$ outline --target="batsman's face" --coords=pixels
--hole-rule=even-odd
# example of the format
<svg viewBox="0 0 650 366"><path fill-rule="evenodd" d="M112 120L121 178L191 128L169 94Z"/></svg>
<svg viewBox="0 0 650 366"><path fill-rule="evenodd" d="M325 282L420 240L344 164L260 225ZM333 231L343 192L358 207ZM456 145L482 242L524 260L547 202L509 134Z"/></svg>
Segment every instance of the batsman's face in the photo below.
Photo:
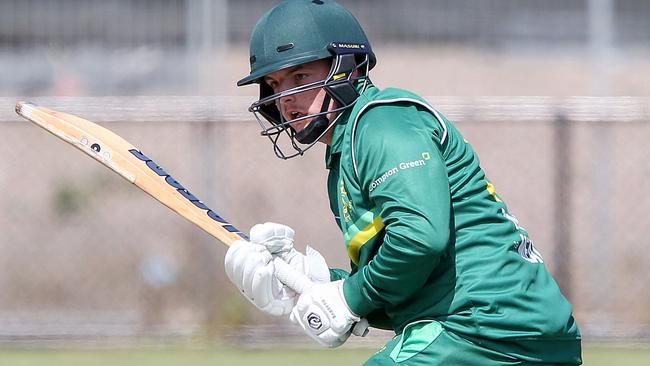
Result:
<svg viewBox="0 0 650 366"><path fill-rule="evenodd" d="M274 72L264 77L264 81L272 88L274 93L279 93L294 88L323 80L328 76L330 69L330 60L319 60L308 63L291 67ZM309 115L320 113L326 93L322 88L317 88L311 90L286 96L278 99L277 106L285 120L289 121ZM314 118L308 118L291 124L292 128L297 132L302 131ZM328 110L334 109L334 102L331 100ZM333 120L332 116L328 115L329 121ZM322 142L327 142L327 134Z"/></svg>

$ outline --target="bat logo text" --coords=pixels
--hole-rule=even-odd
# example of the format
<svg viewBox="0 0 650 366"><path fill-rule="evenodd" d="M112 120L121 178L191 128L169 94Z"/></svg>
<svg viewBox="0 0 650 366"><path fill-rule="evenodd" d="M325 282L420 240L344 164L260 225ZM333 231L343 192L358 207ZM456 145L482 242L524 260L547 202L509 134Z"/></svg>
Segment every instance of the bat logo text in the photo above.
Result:
<svg viewBox="0 0 650 366"><path fill-rule="evenodd" d="M176 180L153 161L137 149L132 149L128 151L142 161L153 171L158 175L164 178L165 182L177 190L180 194L197 207L206 211L207 216L220 223L223 228L230 232L235 233L247 240L247 237L232 225L213 211L184 187Z"/></svg>

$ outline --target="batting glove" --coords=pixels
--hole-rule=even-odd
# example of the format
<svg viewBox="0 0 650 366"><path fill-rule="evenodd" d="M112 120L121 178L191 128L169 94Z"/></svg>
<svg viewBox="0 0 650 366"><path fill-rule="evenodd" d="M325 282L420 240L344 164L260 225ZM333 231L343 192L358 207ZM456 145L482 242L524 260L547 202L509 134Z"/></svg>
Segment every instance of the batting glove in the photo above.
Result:
<svg viewBox="0 0 650 366"><path fill-rule="evenodd" d="M275 223L268 222L253 226L250 231L250 241L265 246L270 253L274 256L278 256L294 268L309 277L310 280L315 283L325 283L330 281L330 275L328 266L323 256L316 250L308 246L306 248L305 254L301 253L294 248L294 230L288 226Z"/></svg>
<svg viewBox="0 0 650 366"><path fill-rule="evenodd" d="M281 283L274 273L274 266L271 255L265 246L240 240L233 243L228 250L225 257L225 269L228 277L248 300L261 310L271 315L280 316L289 314L295 302L296 294Z"/></svg>
<svg viewBox="0 0 650 366"><path fill-rule="evenodd" d="M360 321L360 317L354 314L350 309L343 294L343 280L321 284L316 284L303 293L299 298L296 305L293 309L290 316L290 320L302 327L306 334L323 346L331 348L337 347L343 344L349 337L355 323Z"/></svg>

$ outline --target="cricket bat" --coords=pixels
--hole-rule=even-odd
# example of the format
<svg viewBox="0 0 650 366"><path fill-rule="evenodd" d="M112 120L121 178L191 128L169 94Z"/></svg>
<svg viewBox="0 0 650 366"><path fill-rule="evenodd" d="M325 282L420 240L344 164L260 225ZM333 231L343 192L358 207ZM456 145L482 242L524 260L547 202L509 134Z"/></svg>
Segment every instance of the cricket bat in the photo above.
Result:
<svg viewBox="0 0 650 366"><path fill-rule="evenodd" d="M162 168L138 149L117 134L88 120L69 114L48 109L29 102L18 102L15 109L18 114L79 149L138 187L163 204L228 246L238 240L248 240L247 236L211 209ZM276 274L281 281L298 293L302 293L313 285L310 279L281 260L274 261ZM355 325L355 334L367 332L368 323L365 319Z"/></svg>
<svg viewBox="0 0 650 366"><path fill-rule="evenodd" d="M229 245L237 240L247 240L247 236L224 219L195 196L190 191L147 156L124 139L111 131L94 123L79 117L38 106L30 102L18 102L16 106L16 112L21 116L41 127L77 148L104 165L141 189L166 206L202 229L223 243Z"/></svg>

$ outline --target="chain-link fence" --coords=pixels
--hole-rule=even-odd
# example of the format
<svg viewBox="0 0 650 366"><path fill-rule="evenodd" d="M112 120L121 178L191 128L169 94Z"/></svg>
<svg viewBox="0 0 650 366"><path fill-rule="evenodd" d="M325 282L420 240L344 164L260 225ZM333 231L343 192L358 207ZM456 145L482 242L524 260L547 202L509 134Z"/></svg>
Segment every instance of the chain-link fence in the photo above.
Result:
<svg viewBox="0 0 650 366"><path fill-rule="evenodd" d="M140 95L144 94L185 95L223 93L222 84L233 85L235 80L224 77L232 68L228 62L232 53L246 46L255 23L263 13L279 1L271 0L0 0L0 95ZM390 49L416 45L430 47L457 47L462 50L473 49L526 60L532 56L547 61L546 66L564 56L567 49L578 59L588 58L593 62L607 62L606 53L616 50L617 70L633 62L648 60L642 53L650 49L650 2L643 0L414 0L400 2L391 0L341 0L363 23L373 47ZM248 58L244 53L235 61L245 69ZM432 54L410 56L438 59L439 51ZM504 62L487 58L482 64ZM402 65L410 65L409 60L401 60Z"/></svg>
<svg viewBox="0 0 650 366"><path fill-rule="evenodd" d="M217 338L246 337L251 341L272 334L275 341L286 340L293 328L280 326L287 323L261 315L236 292L223 273L224 246L77 150L12 114L13 98L0 98L0 188L0 203L0 341L63 340L137 341L143 337ZM650 111L648 98L475 98L429 97L430 102L455 121L481 158L485 170L510 208L530 233L574 308L585 337L650 337L650 307L647 241L649 197L645 194L650 175L647 165ZM275 221L294 226L301 250L307 242L323 252L331 266L348 268L341 236L328 208L322 147L309 152L303 157L283 162L275 158L269 146L245 111L250 98L39 98L37 102L105 124L146 153L207 204L243 230L258 222Z"/></svg>
<svg viewBox="0 0 650 366"><path fill-rule="evenodd" d="M25 0L2 0L0 4L0 48L65 47L94 46L99 45L110 48L136 48L146 46L169 48L222 47L226 41L234 43L247 42L254 24L266 11L279 2L277 0ZM650 10L650 3L641 0L411 0L404 2L385 0L338 0L358 17L373 40L380 42L459 42L488 46L508 47L519 44L549 44L580 45L589 41L589 9L592 3L604 3L613 18L616 44L621 47L650 43L650 25L647 21Z"/></svg>

